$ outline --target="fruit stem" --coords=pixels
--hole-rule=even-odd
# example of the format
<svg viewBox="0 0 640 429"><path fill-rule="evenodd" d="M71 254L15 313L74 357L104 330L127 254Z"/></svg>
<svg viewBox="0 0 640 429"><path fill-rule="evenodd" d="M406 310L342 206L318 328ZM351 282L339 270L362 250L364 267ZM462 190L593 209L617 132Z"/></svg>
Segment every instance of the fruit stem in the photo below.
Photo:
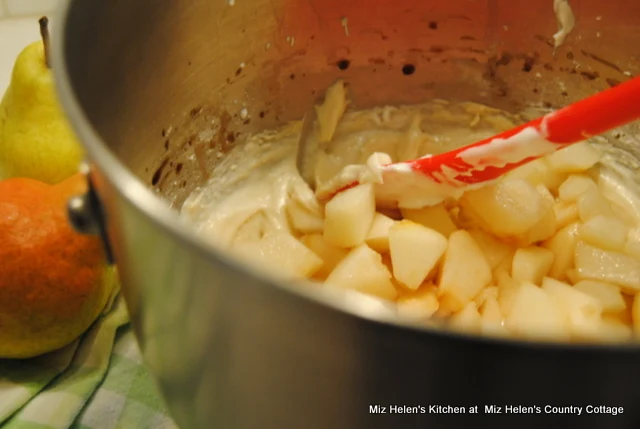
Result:
<svg viewBox="0 0 640 429"><path fill-rule="evenodd" d="M51 68L50 59L50 38L48 26L49 21L47 17L44 16L39 19L40 31L44 47L44 57L47 68Z"/></svg>

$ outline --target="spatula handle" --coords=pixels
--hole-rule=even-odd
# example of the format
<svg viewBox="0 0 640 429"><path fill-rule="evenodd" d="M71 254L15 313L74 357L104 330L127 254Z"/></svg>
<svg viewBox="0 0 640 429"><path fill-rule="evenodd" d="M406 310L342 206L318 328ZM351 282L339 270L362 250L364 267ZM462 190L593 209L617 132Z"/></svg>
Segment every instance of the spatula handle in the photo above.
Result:
<svg viewBox="0 0 640 429"><path fill-rule="evenodd" d="M640 77L636 77L616 86L510 130L471 145L429 158L423 158L410 163L412 169L432 177L440 177L444 167L461 173L454 180L468 184L493 180L523 164L548 154L567 145L579 142L633 121L640 119ZM469 148L484 147L486 155L498 159L504 155L500 146L489 144L499 139L508 139L518 134L518 144L532 144L542 136L549 142L558 144L558 148L548 144L546 153L542 153L516 160L511 159L502 166L471 165L458 156ZM534 128L539 134L521 132L528 128Z"/></svg>

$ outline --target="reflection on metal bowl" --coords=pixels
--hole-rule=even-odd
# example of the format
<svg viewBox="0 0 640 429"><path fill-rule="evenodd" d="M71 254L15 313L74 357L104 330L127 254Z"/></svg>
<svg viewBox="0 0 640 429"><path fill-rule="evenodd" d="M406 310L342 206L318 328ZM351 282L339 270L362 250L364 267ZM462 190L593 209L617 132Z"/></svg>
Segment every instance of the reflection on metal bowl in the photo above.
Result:
<svg viewBox="0 0 640 429"><path fill-rule="evenodd" d="M393 423L413 427L418 422L438 428L451 421L451 415L429 410L430 405L467 406L463 421L483 425L496 416L483 414L485 405L604 405L624 407L624 412L611 421L606 414L593 414L580 421L583 427L635 428L640 421L635 405L640 399L640 384L635 380L640 352L635 346L566 346L501 341L415 328L392 322L383 309L283 283L248 269L196 235L179 220L174 209L207 178L201 164L210 165L250 133L300 118L312 99L338 76L349 81L354 107L421 102L434 97L474 101L517 113L531 107L554 108L611 86L639 73L640 3L634 0L571 0L578 24L563 45L554 52L552 35L558 30L551 0L535 3L523 0L380 1L286 0L89 2L70 0L61 14L54 52L60 94L67 112L90 156L92 181L105 210L106 228L122 277L125 296L145 359L157 378L177 423L185 428L384 428ZM635 167L636 129L630 127L607 136ZM425 406L425 414L375 415L369 406ZM570 425L570 415L554 415L557 424ZM534 418L519 422L522 428L539 426ZM512 427L505 418L491 422L496 427ZM469 407L478 405L480 416L469 415Z"/></svg>

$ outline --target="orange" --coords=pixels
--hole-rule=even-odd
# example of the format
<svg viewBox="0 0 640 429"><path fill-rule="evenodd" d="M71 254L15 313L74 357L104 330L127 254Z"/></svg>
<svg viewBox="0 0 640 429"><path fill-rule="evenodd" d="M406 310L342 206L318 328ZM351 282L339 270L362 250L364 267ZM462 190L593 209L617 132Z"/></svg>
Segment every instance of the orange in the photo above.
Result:
<svg viewBox="0 0 640 429"><path fill-rule="evenodd" d="M101 241L98 237L81 235L75 232L68 222L66 204L69 198L86 191L86 181L82 175L78 174L54 186L30 179L16 178L0 182L0 358L28 358L61 348L75 340L93 323L103 310L112 291L112 282L108 281L106 261Z"/></svg>

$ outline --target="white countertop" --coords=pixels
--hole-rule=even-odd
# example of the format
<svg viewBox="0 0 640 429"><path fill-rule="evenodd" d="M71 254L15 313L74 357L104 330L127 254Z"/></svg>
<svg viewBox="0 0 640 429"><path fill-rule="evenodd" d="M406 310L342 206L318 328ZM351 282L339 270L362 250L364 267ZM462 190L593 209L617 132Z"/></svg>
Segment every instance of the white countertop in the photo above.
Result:
<svg viewBox="0 0 640 429"><path fill-rule="evenodd" d="M9 84L11 76L11 72L17 56L27 45L40 39L38 20L39 16L31 17L7 19L0 20L0 94L4 94L5 89Z"/></svg>

